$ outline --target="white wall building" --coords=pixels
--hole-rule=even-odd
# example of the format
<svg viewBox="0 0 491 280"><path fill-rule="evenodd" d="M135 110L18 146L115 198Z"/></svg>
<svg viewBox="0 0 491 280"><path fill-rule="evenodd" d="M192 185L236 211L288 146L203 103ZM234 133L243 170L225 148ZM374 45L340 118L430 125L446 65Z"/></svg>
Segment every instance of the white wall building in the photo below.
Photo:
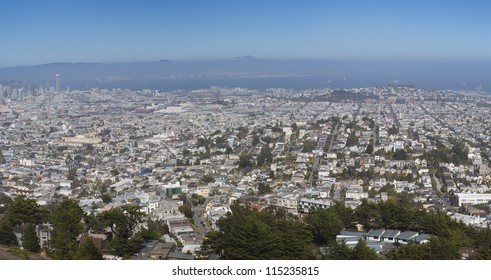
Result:
<svg viewBox="0 0 491 280"><path fill-rule="evenodd" d="M462 204L473 204L471 205L477 204L481 204L488 203L491 199L491 194L487 193L480 194L472 193L456 193L455 195L457 196L458 200L458 206L462 206Z"/></svg>

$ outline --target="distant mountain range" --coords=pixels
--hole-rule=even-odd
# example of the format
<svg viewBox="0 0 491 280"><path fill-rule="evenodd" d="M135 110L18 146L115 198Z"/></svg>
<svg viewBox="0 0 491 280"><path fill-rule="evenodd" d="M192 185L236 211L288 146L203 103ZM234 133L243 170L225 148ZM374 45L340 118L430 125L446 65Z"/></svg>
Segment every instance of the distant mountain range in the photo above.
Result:
<svg viewBox="0 0 491 280"><path fill-rule="evenodd" d="M263 85L267 86L266 79L282 80L319 77L318 85L350 86L342 81L358 81L352 85L376 84L382 85L398 79L401 83L424 87L445 88L461 87L465 85L472 89L482 83L484 89L491 87L491 64L486 62L419 61L391 62L327 60L301 59L293 60L274 60L262 59L251 56L244 56L226 60L190 61L176 61L164 60L149 62L119 63L52 63L35 66L25 66L0 69L0 83L36 83L40 85L54 85L55 74L60 74L63 87L69 86L75 88L90 86L107 87L122 87L133 84L140 86L152 84L157 85L159 81L168 82L179 82L186 86L185 81L202 81L206 80L219 85L219 81L228 80L240 81L245 79L264 80Z"/></svg>

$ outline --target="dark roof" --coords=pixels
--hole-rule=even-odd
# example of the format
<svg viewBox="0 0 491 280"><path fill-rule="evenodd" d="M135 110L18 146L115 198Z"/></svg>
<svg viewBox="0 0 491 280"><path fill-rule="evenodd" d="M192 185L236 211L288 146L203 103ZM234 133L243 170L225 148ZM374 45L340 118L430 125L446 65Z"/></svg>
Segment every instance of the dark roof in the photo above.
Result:
<svg viewBox="0 0 491 280"><path fill-rule="evenodd" d="M385 231L385 229L372 229L367 233L367 237L380 237Z"/></svg>
<svg viewBox="0 0 491 280"><path fill-rule="evenodd" d="M161 256L161 258L165 259L169 253L170 252L175 248L175 243L171 242L157 242L149 254L149 255L160 256Z"/></svg>
<svg viewBox="0 0 491 280"><path fill-rule="evenodd" d="M364 238L362 237L336 237L336 241L339 242L346 242L344 243L349 244L358 243L359 240Z"/></svg>
<svg viewBox="0 0 491 280"><path fill-rule="evenodd" d="M417 236L414 239L416 242L421 243L421 242L429 239L430 237L431 239L431 235L429 234L421 234Z"/></svg>
<svg viewBox="0 0 491 280"><path fill-rule="evenodd" d="M417 236L418 234L417 232L411 231L405 231L395 238L398 239L408 241L413 238Z"/></svg>
<svg viewBox="0 0 491 280"><path fill-rule="evenodd" d="M28 225L26 224L21 224L23 225L15 226L13 228L13 232L16 233L21 233L23 234L26 230Z"/></svg>
<svg viewBox="0 0 491 280"><path fill-rule="evenodd" d="M365 232L353 231L341 231L337 236L337 238L352 237L358 237L360 238L365 236L366 234Z"/></svg>
<svg viewBox="0 0 491 280"><path fill-rule="evenodd" d="M167 257L167 259L185 260L194 260L195 257L194 256L189 254L185 254L181 252L170 252Z"/></svg>
<svg viewBox="0 0 491 280"><path fill-rule="evenodd" d="M400 234L401 232L398 230L387 230L380 236L383 238L394 238Z"/></svg>

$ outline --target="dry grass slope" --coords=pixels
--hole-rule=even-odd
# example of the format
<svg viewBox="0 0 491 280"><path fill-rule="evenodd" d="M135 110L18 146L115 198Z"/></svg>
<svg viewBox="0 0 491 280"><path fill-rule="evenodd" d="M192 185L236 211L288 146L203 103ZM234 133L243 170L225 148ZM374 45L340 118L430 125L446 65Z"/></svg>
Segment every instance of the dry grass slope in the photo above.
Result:
<svg viewBox="0 0 491 280"><path fill-rule="evenodd" d="M49 258L43 255L40 255L21 250L17 248L8 247L4 246L0 246L0 260L49 260Z"/></svg>

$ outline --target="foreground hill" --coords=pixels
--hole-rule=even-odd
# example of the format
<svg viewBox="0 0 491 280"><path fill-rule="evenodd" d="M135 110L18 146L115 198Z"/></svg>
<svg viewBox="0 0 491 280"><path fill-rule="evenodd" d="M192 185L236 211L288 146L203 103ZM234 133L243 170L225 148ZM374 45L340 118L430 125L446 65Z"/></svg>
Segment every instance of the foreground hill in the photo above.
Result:
<svg viewBox="0 0 491 280"><path fill-rule="evenodd" d="M0 246L0 260L49 260L49 258L45 256L27 252L28 251L23 251L19 249L11 248L4 246Z"/></svg>

